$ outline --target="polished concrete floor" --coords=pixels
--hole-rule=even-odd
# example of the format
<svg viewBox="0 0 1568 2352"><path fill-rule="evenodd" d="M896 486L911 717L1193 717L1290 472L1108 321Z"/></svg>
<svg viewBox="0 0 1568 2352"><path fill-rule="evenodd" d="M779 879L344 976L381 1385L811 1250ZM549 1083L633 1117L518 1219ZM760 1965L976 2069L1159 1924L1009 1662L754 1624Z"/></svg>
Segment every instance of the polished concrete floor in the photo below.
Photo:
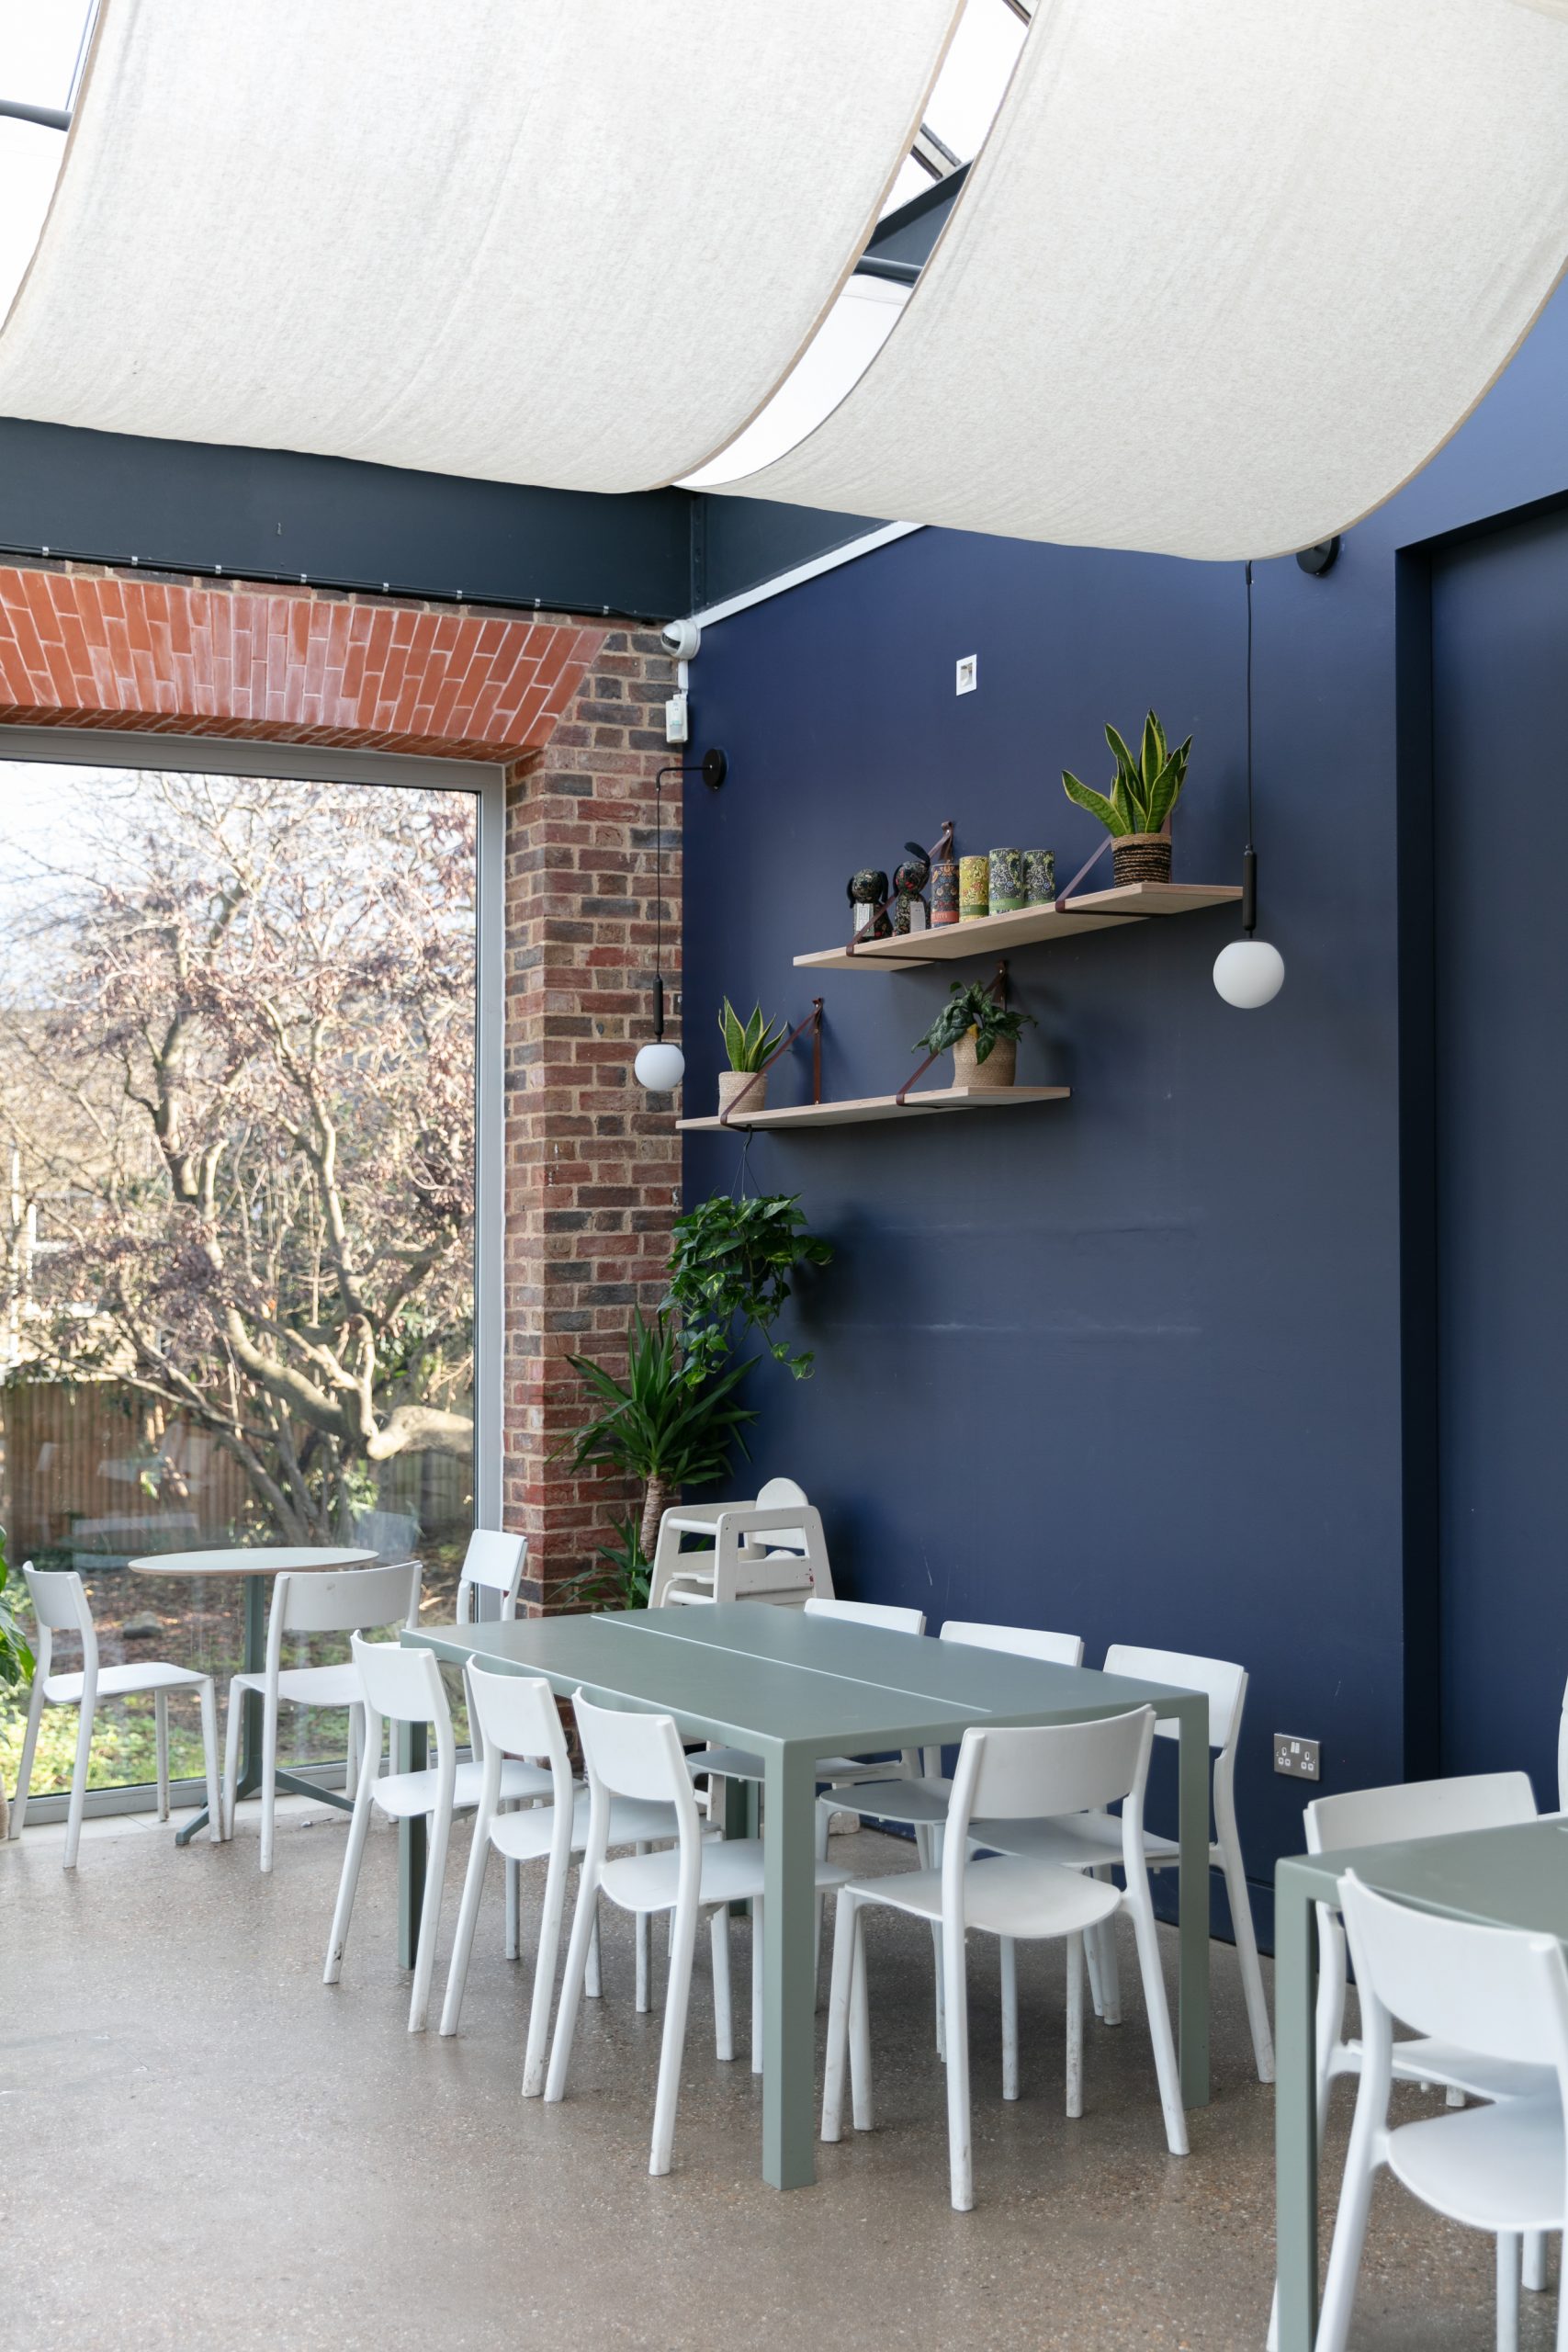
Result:
<svg viewBox="0 0 1568 2352"><path fill-rule="evenodd" d="M371 1840L342 1984L323 1989L320 1971L344 1834L341 1818L292 1803L270 1880L257 1873L254 1807L231 1847L174 1849L171 1830L136 1818L89 1824L75 1872L62 1871L60 1830L32 1829L0 1853L0 2339L6 2352L401 2351L491 2352L492 2347L948 2347L1213 2352L1263 2346L1270 2288L1272 2095L1255 2081L1233 1953L1215 1948L1214 2102L1192 2118L1190 2158L1167 2155L1130 1944L1123 1957L1128 2023L1089 2030L1086 2117L1069 2125L1062 2111L1063 1987L1057 1952L1023 1953L1023 2098L1000 2101L995 1984L988 1954L973 1955L976 2205L966 2216L947 2205L942 2074L931 2042L930 1941L910 1923L878 1914L870 1931L878 2129L820 2153L818 2185L781 2198L759 2180L761 2088L746 2064L714 2060L706 1973L698 1974L672 2175L652 2181L646 2170L660 2018L633 2011L629 1934L606 1935L604 2000L588 2007L567 2102L551 2109L518 2097L525 1976L502 1960L499 1870L494 1870L460 2038L410 2037L394 1933L395 1840L384 1828ZM1491 2346L1490 2247L1382 2188L1374 2211L1355 2346L1421 2352ZM834 1857L869 1872L905 1866L908 1848L863 1834L834 1842ZM1550 2343L1556 2297L1526 2297L1526 2352ZM468 1838L456 1845L437 1995ZM736 1988L748 1982L745 1924L736 1927ZM1329 2171L1341 2146L1350 2095L1340 2092Z"/></svg>

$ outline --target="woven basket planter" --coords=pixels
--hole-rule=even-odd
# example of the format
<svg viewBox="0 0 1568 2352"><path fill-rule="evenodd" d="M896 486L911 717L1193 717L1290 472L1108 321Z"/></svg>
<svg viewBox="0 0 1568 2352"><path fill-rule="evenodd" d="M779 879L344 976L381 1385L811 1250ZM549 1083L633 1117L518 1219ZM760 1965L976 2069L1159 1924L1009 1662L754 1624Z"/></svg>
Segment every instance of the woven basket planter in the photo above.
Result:
<svg viewBox="0 0 1568 2352"><path fill-rule="evenodd" d="M721 1116L733 1104L739 1103L739 1114L743 1117L761 1112L766 1107L767 1074L730 1070L718 1073L718 1110Z"/></svg>
<svg viewBox="0 0 1568 2352"><path fill-rule="evenodd" d="M1017 1039L997 1038L985 1062L976 1062L976 1033L972 1028L953 1046L954 1084L959 1087L1009 1089L1016 1082Z"/></svg>
<svg viewBox="0 0 1568 2352"><path fill-rule="evenodd" d="M1118 887L1145 882L1170 882L1172 841L1164 834L1134 834L1115 838L1113 844L1113 863L1114 881Z"/></svg>

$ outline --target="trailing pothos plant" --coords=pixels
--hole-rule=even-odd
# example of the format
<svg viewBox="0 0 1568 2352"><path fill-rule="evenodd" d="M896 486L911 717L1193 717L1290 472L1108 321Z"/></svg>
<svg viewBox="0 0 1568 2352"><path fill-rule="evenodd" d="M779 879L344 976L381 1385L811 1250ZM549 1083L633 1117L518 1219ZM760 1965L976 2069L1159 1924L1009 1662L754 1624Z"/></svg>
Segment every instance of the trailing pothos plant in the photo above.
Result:
<svg viewBox="0 0 1568 2352"><path fill-rule="evenodd" d="M773 1338L773 1329L802 1266L824 1266L833 1258L831 1244L807 1231L799 1196L763 1195L742 1199L717 1193L675 1221L665 1308L679 1316L688 1380L705 1381L728 1361L737 1329L756 1332L776 1362L786 1364L795 1379L808 1377L815 1365L810 1351L795 1352L786 1341Z"/></svg>
<svg viewBox="0 0 1568 2352"><path fill-rule="evenodd" d="M643 1496L637 1534L643 1562L651 1560L663 1511L681 1486L706 1484L725 1474L734 1444L745 1452L742 1430L756 1415L738 1402L734 1392L750 1366L750 1361L689 1378L680 1333L668 1314L661 1309L649 1323L636 1310L627 1332L627 1370L624 1382L586 1356L567 1359L601 1408L571 1442L574 1470L602 1462L641 1482Z"/></svg>
<svg viewBox="0 0 1568 2352"><path fill-rule="evenodd" d="M1117 767L1109 796L1091 789L1069 771L1063 771L1064 788L1068 798L1095 817L1113 838L1158 834L1176 807L1183 786L1192 737L1171 751L1158 718L1151 709L1146 716L1137 759L1114 727L1107 725L1104 731Z"/></svg>
<svg viewBox="0 0 1568 2352"><path fill-rule="evenodd" d="M987 1062L998 1039L1018 1039L1024 1025L1035 1025L1033 1016L1004 1003L987 984L953 982L948 999L924 1036L916 1041L914 1050L923 1049L933 1055L954 1046L971 1028L976 1032L976 1064Z"/></svg>

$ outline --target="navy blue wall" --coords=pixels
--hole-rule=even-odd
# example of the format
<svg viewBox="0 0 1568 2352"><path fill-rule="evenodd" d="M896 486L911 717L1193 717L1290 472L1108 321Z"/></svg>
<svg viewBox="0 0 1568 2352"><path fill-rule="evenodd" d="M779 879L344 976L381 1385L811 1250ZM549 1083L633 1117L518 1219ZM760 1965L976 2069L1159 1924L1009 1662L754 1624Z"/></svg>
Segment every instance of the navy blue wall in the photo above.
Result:
<svg viewBox="0 0 1568 2352"><path fill-rule="evenodd" d="M1216 998L1209 969L1235 919L1214 912L1017 953L1012 990L1041 1023L1023 1043L1021 1077L1071 1083L1068 1105L754 1138L749 1173L757 1187L797 1191L840 1255L802 1302L798 1329L818 1355L814 1381L758 1376L757 1473L793 1473L825 1508L843 1589L866 1597L1082 1633L1092 1658L1114 1638L1237 1657L1253 1673L1239 1803L1252 1875L1300 1843L1300 1791L1270 1772L1273 1729L1320 1736L1325 1788L1372 1784L1431 1764L1427 1701L1436 1611L1428 1381L1405 1384L1402 1329L1417 1329L1433 1262L1422 1223L1429 1111L1422 858L1400 958L1398 799L1423 794L1425 543L1567 487L1568 299L1560 298L1478 413L1410 488L1348 537L1337 568L1319 581L1285 558L1257 569L1256 704L1263 924L1287 959L1287 989L1267 1013L1237 1014ZM891 1091L947 985L942 972L795 974L791 956L843 937L845 875L956 819L961 848L1054 845L1064 879L1100 838L1060 792L1060 767L1103 778L1102 721L1134 729L1148 703L1195 748L1176 834L1177 878L1235 880L1243 836L1242 571L926 531L712 628L693 673L696 740L729 752L728 786L687 797L687 1108L708 1108L718 1056L713 1014L723 993L793 1019L827 996L826 1093ZM688 1137L689 1196L732 1183L739 1146ZM1538 1763L1555 1726L1497 1725L1504 1761ZM954 696L954 658L979 654L979 692ZM1401 1095L1401 988L1414 1029ZM804 1056L777 1097L809 1090Z"/></svg>

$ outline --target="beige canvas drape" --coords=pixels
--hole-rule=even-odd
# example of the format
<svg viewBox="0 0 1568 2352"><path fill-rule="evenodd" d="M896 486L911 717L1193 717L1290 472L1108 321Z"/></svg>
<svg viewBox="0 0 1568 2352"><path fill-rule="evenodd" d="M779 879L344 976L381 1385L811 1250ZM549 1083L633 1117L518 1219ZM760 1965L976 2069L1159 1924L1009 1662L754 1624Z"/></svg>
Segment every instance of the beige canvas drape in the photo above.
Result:
<svg viewBox="0 0 1568 2352"><path fill-rule="evenodd" d="M317 451L457 474L604 492L637 490L687 473L739 432L785 375L852 266L912 136L956 14L956 0L107 0L86 86L39 253L0 339L0 413L131 434Z"/></svg>
<svg viewBox="0 0 1568 2352"><path fill-rule="evenodd" d="M1527 332L1568 255L1568 24L1562 6L1533 0L1043 0L990 139L901 319L855 389L793 454L726 486L735 493L1021 537L1222 559L1286 550L1326 537L1387 498L1461 423Z"/></svg>

